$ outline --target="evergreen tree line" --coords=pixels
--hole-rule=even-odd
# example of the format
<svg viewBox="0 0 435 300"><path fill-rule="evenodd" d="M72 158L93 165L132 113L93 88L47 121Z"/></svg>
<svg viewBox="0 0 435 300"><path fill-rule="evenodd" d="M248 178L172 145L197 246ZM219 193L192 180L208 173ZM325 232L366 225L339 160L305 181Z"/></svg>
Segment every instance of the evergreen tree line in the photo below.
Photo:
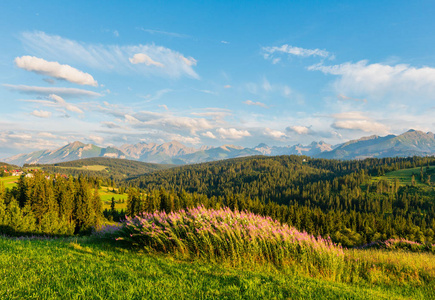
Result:
<svg viewBox="0 0 435 300"><path fill-rule="evenodd" d="M147 200L131 201L128 205L128 214L134 214L140 211L167 210L166 199L170 199L169 211L187 207L196 199L203 205L224 205L234 209L245 209L257 213L270 216L313 234L330 235L335 241L347 246L359 245L378 240L399 237L421 242L433 242L435 227L435 194L430 182L425 181L426 189L409 186L400 186L398 181L372 180L372 176L378 176L390 171L406 168L419 167L424 168L424 174L430 174L435 167L435 158L429 157L370 159L359 161L342 161L318 159L314 160L298 156L246 158L189 166L151 173L129 182L145 190L130 196L130 200L143 198ZM166 194L162 191L170 191L168 196L156 196ZM186 198L181 195L193 195Z"/></svg>
<svg viewBox="0 0 435 300"><path fill-rule="evenodd" d="M97 227L103 222L102 203L98 193L98 188L93 181L90 181L84 177L75 178L51 177L41 172L36 172L33 177L20 176L17 186L7 190L0 182L0 233L12 235L33 234L68 235L90 232L93 227Z"/></svg>
<svg viewBox="0 0 435 300"><path fill-rule="evenodd" d="M422 214L421 198L410 197L411 201L407 203L407 193L413 193L405 188L400 190L401 200L397 203L390 203L387 195L375 201L371 208L379 206L387 210L393 206L398 207L389 213L380 213L375 209L369 209L358 211L354 210L334 209L324 210L313 205L299 205L298 203L287 205L270 202L266 203L257 199L249 198L242 194L228 194L224 196L212 197L196 193L189 193L183 190L177 192L173 189L168 191L163 188L151 190L142 190L130 187L127 202L127 215L134 216L144 212L164 211L168 213L172 211L194 207L201 205L207 208L215 208L228 207L233 210L244 210L264 216L269 216L281 222L295 227L301 231L305 231L316 236L320 235L324 237L330 236L333 241L347 247L358 246L375 241L393 238L402 238L423 243L435 243L435 212L433 203L429 205L427 201L422 201L430 207L427 213ZM113 219L122 219L123 214L114 210ZM371 196L364 194L361 199L366 199L362 205L367 205L372 202L367 200ZM409 211L409 207L417 206L415 211ZM112 216L107 209L106 216ZM338 201L337 207L343 205Z"/></svg>
<svg viewBox="0 0 435 300"><path fill-rule="evenodd" d="M105 179L109 178L118 184L126 178L140 175L162 169L166 169L171 167L171 165L165 165L141 162L137 161L122 159L102 157L97 157L93 158L89 158L66 162L52 164L34 165L25 165L23 166L31 168L36 166L49 173L53 174L57 173L75 176L97 177L101 179ZM98 171L90 169L86 169L87 166L105 166L106 169Z"/></svg>

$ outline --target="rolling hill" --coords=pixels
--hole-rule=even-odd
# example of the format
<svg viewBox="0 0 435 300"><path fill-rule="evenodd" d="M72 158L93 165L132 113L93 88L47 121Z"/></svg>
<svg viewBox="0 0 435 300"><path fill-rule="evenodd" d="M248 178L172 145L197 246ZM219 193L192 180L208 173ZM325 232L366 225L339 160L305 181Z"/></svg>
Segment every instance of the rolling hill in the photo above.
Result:
<svg viewBox="0 0 435 300"><path fill-rule="evenodd" d="M4 162L0 162L0 171L3 170L11 170L19 168L18 166L9 164Z"/></svg>
<svg viewBox="0 0 435 300"><path fill-rule="evenodd" d="M168 169L174 166L167 164L164 165L160 164L146 163L137 161L122 159L103 157L97 157L95 158L89 158L66 162L44 165L36 165L42 170L53 173L59 173L69 175L75 175L82 174L90 176L106 177L110 177L115 179L129 177L146 174L158 170Z"/></svg>

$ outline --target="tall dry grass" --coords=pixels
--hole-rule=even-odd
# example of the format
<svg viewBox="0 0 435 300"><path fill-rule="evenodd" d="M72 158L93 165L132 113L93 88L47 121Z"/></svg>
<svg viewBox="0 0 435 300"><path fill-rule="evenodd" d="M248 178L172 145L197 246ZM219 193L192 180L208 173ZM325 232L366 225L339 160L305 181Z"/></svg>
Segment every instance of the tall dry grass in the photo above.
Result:
<svg viewBox="0 0 435 300"><path fill-rule="evenodd" d="M364 250L358 249L344 250L328 238L316 237L274 220L247 212L233 211L227 208L215 210L198 207L171 213L160 212L146 213L126 220L120 227L110 227L103 230L108 232L119 241L123 241L133 246L149 252L169 253L177 258L198 258L234 266L253 268L272 266L282 272L324 278L332 281L368 284L405 285L422 285L435 283L435 255L428 253L423 254L372 249ZM428 264L416 263L412 264L417 254Z"/></svg>

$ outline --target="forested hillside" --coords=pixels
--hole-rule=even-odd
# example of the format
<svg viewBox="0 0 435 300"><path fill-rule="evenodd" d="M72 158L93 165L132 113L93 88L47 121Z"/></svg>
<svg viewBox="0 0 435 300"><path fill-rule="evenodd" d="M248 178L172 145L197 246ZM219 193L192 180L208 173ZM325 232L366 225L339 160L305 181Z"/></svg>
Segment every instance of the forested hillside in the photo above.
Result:
<svg viewBox="0 0 435 300"><path fill-rule="evenodd" d="M0 170L11 170L19 168L17 166L2 162L0 162Z"/></svg>
<svg viewBox="0 0 435 300"><path fill-rule="evenodd" d="M142 209L150 211L157 209L169 210L183 208L190 200L188 194L194 193L197 204L202 203L208 206L228 206L233 209L246 209L263 215L267 215L306 231L324 236L330 236L336 241L348 246L361 245L374 241L400 237L422 242L430 242L434 240L435 223L435 192L429 177L435 168L435 158L402 158L368 159L361 161L311 160L306 157L296 156L281 156L279 157L255 157L230 160L175 168L152 173L130 181L130 185L149 190L143 198ZM422 171L414 176L415 183L410 185L402 185L399 180L389 180L380 176L389 171L419 167ZM161 189L159 193L151 191Z"/></svg>
<svg viewBox="0 0 435 300"><path fill-rule="evenodd" d="M33 168L34 167L38 167L43 170L50 173L57 173L76 176L81 175L93 177L108 178L119 181L120 180L129 177L146 174L157 170L166 169L173 167L172 165L163 165L123 159L100 157L83 159L67 162L45 165L25 165L25 167Z"/></svg>
<svg viewBox="0 0 435 300"><path fill-rule="evenodd" d="M165 211L170 212L202 205L207 208L228 207L233 210L245 210L270 217L312 234L330 237L345 246L355 246L392 238L401 238L424 243L433 243L435 239L435 190L432 182L435 177L435 158L402 158L368 159L361 161L345 161L314 159L302 156L286 156L270 157L256 156L159 170L131 179L118 181L120 187L129 194L124 212L113 208L103 213L108 218L118 220L126 214L133 216L143 212ZM150 170L140 164L136 170L132 161L108 160L99 158L52 166L43 173L37 171L33 177L19 177L17 186L5 189L0 181L0 199L2 207L0 217L4 230L39 232L54 234L71 234L85 231L99 222L102 215L97 187L101 184L111 186L114 180L106 175L113 169L128 174ZM61 176L53 177L57 172L80 175L67 179ZM83 167L94 168L104 168L99 171L86 171ZM98 172L105 172L105 176L98 177ZM83 174L92 175L84 178Z"/></svg>

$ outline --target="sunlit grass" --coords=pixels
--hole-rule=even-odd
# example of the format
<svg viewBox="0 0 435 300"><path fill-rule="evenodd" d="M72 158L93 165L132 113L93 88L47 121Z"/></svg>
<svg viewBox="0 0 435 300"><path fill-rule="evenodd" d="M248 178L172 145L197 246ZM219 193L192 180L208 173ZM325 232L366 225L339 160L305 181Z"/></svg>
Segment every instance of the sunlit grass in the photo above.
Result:
<svg viewBox="0 0 435 300"><path fill-rule="evenodd" d="M411 185L412 183L412 175L415 175L415 182L416 186L423 187L428 187L428 186L424 181L423 184L420 180L420 173L421 167L416 167L418 168L399 169L401 170L392 171L387 173L383 176L377 177L381 179L386 179L392 183L397 179L398 180L400 185ZM427 167L423 167L423 172L425 172ZM431 168L433 171L435 168L433 165Z"/></svg>
<svg viewBox="0 0 435 300"><path fill-rule="evenodd" d="M165 253L180 259L198 259L235 267L249 267L254 269L267 266L278 269L284 274L308 276L339 283L385 286L391 288L399 286L426 290L429 286L434 288L435 278L435 255L428 253L424 254L401 251L376 250L372 249L360 250L344 250L325 239L313 237L270 219L243 212L233 212L227 209L210 210L201 207L169 214L163 213L145 214L139 217L127 219L117 232L112 226L102 230L112 232L106 236L120 236L118 240L132 246L137 251L145 251L145 253Z"/></svg>
<svg viewBox="0 0 435 300"><path fill-rule="evenodd" d="M60 166L56 166L57 168L66 169L80 170L89 171L108 171L108 167L107 166L99 165L89 165L89 166L71 167Z"/></svg>
<svg viewBox="0 0 435 300"><path fill-rule="evenodd" d="M180 260L168 255L142 253L117 247L94 238L38 239L15 239L0 237L0 299L223 299L432 299L434 286L380 285L363 283L349 284L305 276L297 273L293 274L269 265L251 264L232 267L228 264L215 263L199 259Z"/></svg>
<svg viewBox="0 0 435 300"><path fill-rule="evenodd" d="M117 188L105 187L100 187L99 192L100 197L103 203L103 210L105 209L109 209L111 208L111 204L112 196L115 200L115 209L118 210L126 210L128 194L127 193L119 194Z"/></svg>
<svg viewBox="0 0 435 300"><path fill-rule="evenodd" d="M0 182L3 182L5 188L11 188L16 185L19 178L20 177L14 176L9 176L5 177L0 177Z"/></svg>

